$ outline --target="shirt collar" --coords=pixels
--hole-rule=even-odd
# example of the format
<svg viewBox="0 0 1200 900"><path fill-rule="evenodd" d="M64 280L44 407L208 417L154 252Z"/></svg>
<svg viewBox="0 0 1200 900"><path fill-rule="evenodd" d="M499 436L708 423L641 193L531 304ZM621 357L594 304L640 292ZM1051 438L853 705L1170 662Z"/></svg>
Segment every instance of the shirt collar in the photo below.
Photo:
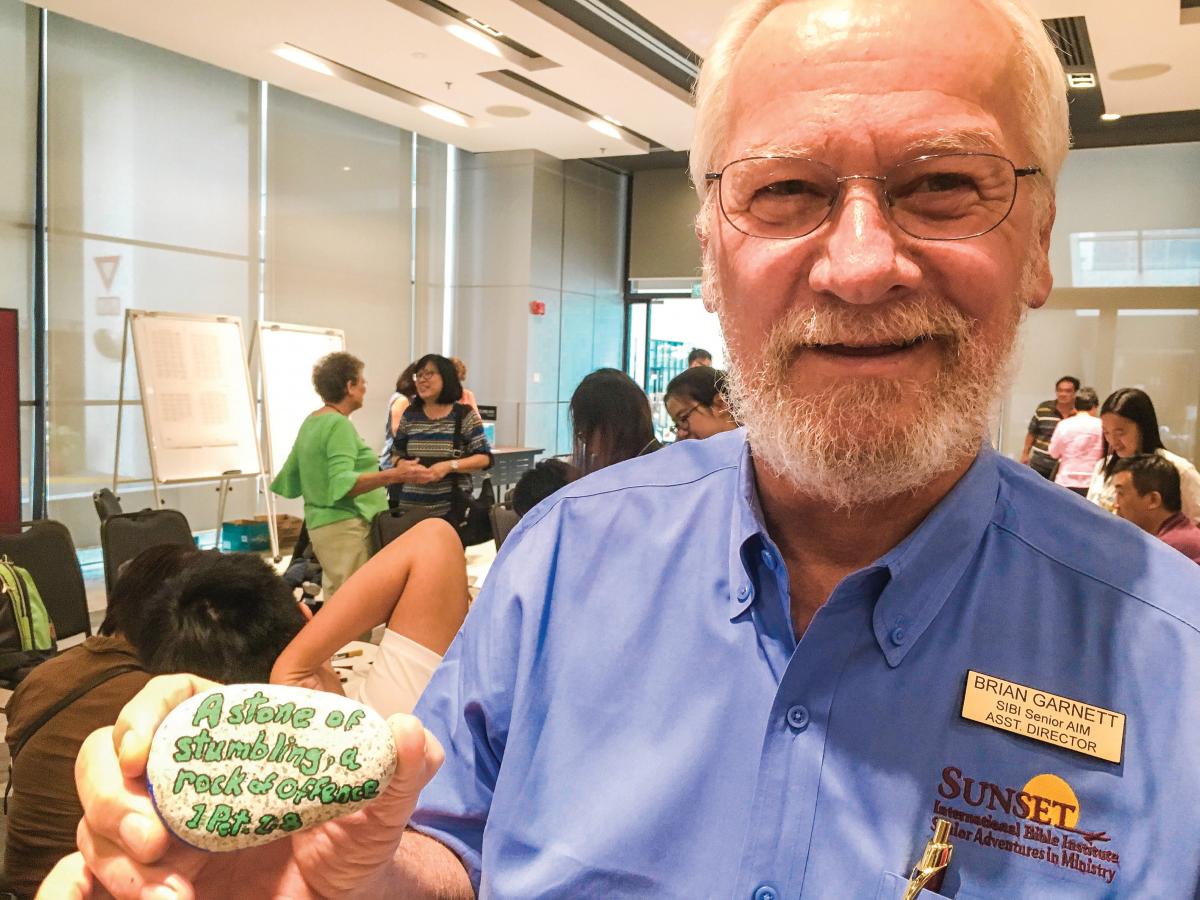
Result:
<svg viewBox="0 0 1200 900"><path fill-rule="evenodd" d="M739 449L739 458L737 467L736 494L731 510L728 579L729 594L728 601L729 616L731 620L745 613L752 605L756 592L756 585L750 573L756 570L748 555L760 550L764 542L769 543L758 498L750 446L742 429L743 439Z"/></svg>
<svg viewBox="0 0 1200 900"><path fill-rule="evenodd" d="M994 515L999 488L997 453L985 445L964 475L915 530L880 559L861 570L863 587L878 590L871 623L877 641L890 666L898 666L939 612L968 565ZM767 533L758 497L749 442L743 439L737 470L737 493L731 511L728 569L728 612L731 620L746 612L755 600L756 586L750 573L758 568L750 556L778 552ZM888 578L874 577L871 573L886 570Z"/></svg>

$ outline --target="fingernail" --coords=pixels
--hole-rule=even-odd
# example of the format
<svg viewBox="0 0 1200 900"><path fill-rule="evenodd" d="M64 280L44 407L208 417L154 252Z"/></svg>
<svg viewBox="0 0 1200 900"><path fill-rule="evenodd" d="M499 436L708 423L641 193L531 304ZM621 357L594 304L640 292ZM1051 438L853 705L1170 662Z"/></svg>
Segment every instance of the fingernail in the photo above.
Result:
<svg viewBox="0 0 1200 900"><path fill-rule="evenodd" d="M122 820L119 827L119 835L122 841L128 848L139 852L144 850L150 838L152 825L143 815L136 813L129 813Z"/></svg>
<svg viewBox="0 0 1200 900"><path fill-rule="evenodd" d="M179 894L170 887L164 884L152 886L143 889L140 895L140 900L178 900Z"/></svg>

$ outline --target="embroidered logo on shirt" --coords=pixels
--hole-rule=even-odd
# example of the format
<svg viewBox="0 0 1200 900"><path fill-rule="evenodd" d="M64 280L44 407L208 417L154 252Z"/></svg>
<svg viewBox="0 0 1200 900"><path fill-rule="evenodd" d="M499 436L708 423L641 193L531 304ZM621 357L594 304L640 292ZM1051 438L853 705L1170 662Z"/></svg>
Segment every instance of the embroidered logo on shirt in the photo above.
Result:
<svg viewBox="0 0 1200 900"><path fill-rule="evenodd" d="M1083 702L969 670L961 713L963 718L1058 747L1115 763L1121 763L1125 720L1124 714Z"/></svg>
<svg viewBox="0 0 1200 900"><path fill-rule="evenodd" d="M1111 845L1112 838L1102 829L1084 826L1082 804L1073 788L1066 780L1052 773L1037 774L1019 788L965 775L961 767L947 766L943 770L933 807L933 815L952 821L951 841L955 844L970 843L1039 861L1046 865L1101 879L1111 885L1119 871L1120 855Z"/></svg>

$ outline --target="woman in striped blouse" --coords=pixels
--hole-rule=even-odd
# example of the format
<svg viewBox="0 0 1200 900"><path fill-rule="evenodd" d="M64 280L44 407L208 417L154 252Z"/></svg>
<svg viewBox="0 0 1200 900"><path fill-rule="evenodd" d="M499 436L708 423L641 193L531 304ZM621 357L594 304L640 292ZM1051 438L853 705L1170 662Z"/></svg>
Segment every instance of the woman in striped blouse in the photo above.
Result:
<svg viewBox="0 0 1200 900"><path fill-rule="evenodd" d="M393 459L417 460L429 470L426 478L409 480L388 489L391 505L404 510L423 510L434 516L444 516L450 514L455 480L466 482L465 474L490 467L492 459L479 414L461 402L462 388L454 366L448 358L435 354L428 354L417 361L414 373L416 397L405 410L393 437Z"/></svg>

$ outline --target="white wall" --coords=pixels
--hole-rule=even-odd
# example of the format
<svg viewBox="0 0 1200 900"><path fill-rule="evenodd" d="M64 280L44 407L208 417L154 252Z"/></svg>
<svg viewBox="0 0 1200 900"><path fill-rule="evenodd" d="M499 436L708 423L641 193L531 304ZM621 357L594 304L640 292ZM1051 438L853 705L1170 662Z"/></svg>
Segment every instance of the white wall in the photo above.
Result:
<svg viewBox="0 0 1200 900"><path fill-rule="evenodd" d="M1068 156L1057 185L1057 214L1051 241L1051 263L1056 286L1072 287L1071 247L1070 234L1080 232L1146 229L1200 228L1200 142L1190 143L1073 150Z"/></svg>

